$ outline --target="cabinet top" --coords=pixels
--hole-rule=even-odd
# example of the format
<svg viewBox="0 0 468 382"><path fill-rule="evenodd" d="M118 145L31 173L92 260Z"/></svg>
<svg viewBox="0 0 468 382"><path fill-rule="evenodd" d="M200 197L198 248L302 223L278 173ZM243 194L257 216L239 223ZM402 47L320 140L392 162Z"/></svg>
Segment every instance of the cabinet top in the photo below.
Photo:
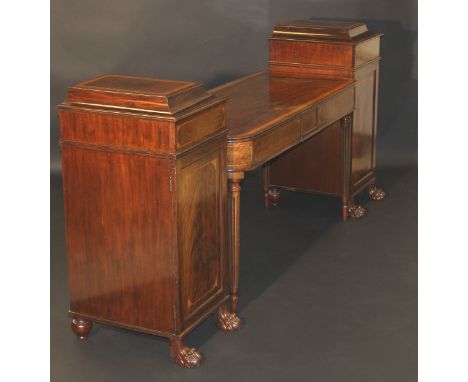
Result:
<svg viewBox="0 0 468 382"><path fill-rule="evenodd" d="M272 38L290 39L297 40L318 41L329 40L337 42L350 43L355 43L373 37L382 35L383 34L369 32L366 24L361 22L343 21L313 20L292 20L294 21L283 22L274 26Z"/></svg>
<svg viewBox="0 0 468 382"><path fill-rule="evenodd" d="M192 82L166 80L151 78L109 74L70 86L68 90L67 103L80 106L93 107L100 107L135 112L155 113L164 116L171 117L199 106L204 106L220 101L210 94L199 84Z"/></svg>

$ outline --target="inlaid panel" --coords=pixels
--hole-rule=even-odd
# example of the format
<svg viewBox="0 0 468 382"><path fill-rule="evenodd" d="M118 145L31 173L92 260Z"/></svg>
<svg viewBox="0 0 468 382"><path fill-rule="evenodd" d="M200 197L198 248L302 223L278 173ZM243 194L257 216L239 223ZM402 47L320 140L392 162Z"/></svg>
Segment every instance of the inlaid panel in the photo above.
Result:
<svg viewBox="0 0 468 382"><path fill-rule="evenodd" d="M336 120L353 111L354 97L354 88L350 88L345 90L336 96L322 103L319 107L318 114L319 126L327 125Z"/></svg>
<svg viewBox="0 0 468 382"><path fill-rule="evenodd" d="M255 165L259 165L271 158L286 150L286 149L299 142L301 133L301 121L299 117L297 117L289 121L265 134L257 138L254 142L254 157Z"/></svg>
<svg viewBox="0 0 468 382"><path fill-rule="evenodd" d="M223 274L225 244L223 231L225 227L225 212L223 203L226 203L225 189L226 185L223 151L218 147L193 161L185 164L179 169L177 174L178 186L179 255L181 303L183 321L187 321L194 315L206 304L223 292Z"/></svg>
<svg viewBox="0 0 468 382"><path fill-rule="evenodd" d="M202 115L197 115L177 125L177 148L180 149L191 145L203 139L206 139L216 133L219 132L225 128L225 124L224 107L219 105L211 108Z"/></svg>
<svg viewBox="0 0 468 382"><path fill-rule="evenodd" d="M373 171L374 165L374 150L376 127L376 103L378 70L378 66L369 66L356 72L356 97L353 124L352 151L352 184L357 186L360 180Z"/></svg>
<svg viewBox="0 0 468 382"><path fill-rule="evenodd" d="M352 45L340 44L329 44L277 39L270 38L270 62L282 62L306 64L325 65L341 67L353 67L353 62Z"/></svg>
<svg viewBox="0 0 468 382"><path fill-rule="evenodd" d="M318 114L317 108L311 108L301 115L301 137L303 138L307 136L312 132L318 127L318 119L317 112Z"/></svg>

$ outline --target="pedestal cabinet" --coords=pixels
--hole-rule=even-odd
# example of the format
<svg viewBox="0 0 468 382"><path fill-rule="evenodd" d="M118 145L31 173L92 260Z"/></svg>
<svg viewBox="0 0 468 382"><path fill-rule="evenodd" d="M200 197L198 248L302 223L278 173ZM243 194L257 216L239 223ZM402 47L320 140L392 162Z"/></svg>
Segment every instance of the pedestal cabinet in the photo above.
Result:
<svg viewBox="0 0 468 382"><path fill-rule="evenodd" d="M177 363L185 367L198 366L201 356L195 349L184 346L183 337L209 315L213 314L220 329L228 331L238 329L240 322L236 316L228 312L226 304L229 298L228 285L226 166L225 100L209 94L197 83L112 75L107 75L71 86L65 101L59 106L70 302L73 332L81 339L86 338L94 322L103 323L169 338L171 355Z"/></svg>
<svg viewBox="0 0 468 382"><path fill-rule="evenodd" d="M370 32L364 23L352 22L318 21L309 20L286 22L275 26L269 42L269 69L272 74L297 77L312 77L347 78L356 80L355 95L355 110L353 114L350 156L343 161L335 159L342 146L346 144L347 135L338 124L278 158L265 167L266 199L276 204L279 199L279 189L284 189L327 194L341 197L343 202L343 219L346 220L347 216L360 217L364 215L364 208L353 203L353 196L368 186L368 196L374 200L383 200L385 193L375 186L377 114L380 50L380 39L383 34ZM320 113L316 117L320 121Z"/></svg>

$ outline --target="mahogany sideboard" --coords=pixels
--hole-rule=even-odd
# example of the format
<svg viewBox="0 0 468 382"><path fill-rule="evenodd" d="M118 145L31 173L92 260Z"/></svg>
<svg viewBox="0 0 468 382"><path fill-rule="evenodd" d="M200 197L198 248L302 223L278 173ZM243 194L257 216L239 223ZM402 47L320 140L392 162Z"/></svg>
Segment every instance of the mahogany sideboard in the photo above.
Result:
<svg viewBox="0 0 468 382"><path fill-rule="evenodd" d="M200 365L201 354L184 344L184 337L211 314L220 330L235 331L242 325L236 314L238 305L240 245L240 184L245 172L264 166L265 203L277 202L278 188L294 188L289 177L277 178L298 159L297 150L308 146L301 163L304 178L317 176L310 168L325 166L320 181L336 186L334 194L343 198L343 219L353 210L355 143L354 125L359 122L354 113L358 98L359 80L350 76L308 75L272 70L271 63L269 71L256 73L207 91L197 83L107 74L69 87L66 100L59 106L70 303L73 333L84 340L91 330L93 321L169 338L171 356L180 366L193 367ZM372 173L364 178L372 188L374 178ZM372 141L367 138L359 147Z"/></svg>

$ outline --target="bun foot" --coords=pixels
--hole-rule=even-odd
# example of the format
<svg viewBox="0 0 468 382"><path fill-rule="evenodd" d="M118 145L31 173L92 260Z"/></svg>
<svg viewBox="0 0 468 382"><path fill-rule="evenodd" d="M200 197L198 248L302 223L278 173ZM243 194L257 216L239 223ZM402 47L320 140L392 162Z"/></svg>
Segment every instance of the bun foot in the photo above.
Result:
<svg viewBox="0 0 468 382"><path fill-rule="evenodd" d="M272 188L268 190L267 195L268 200L273 206L277 206L280 200L281 193L280 192L277 188Z"/></svg>
<svg viewBox="0 0 468 382"><path fill-rule="evenodd" d="M373 185L368 188L368 196L370 200L379 201L384 200L385 196L386 196L385 192L381 189Z"/></svg>
<svg viewBox="0 0 468 382"><path fill-rule="evenodd" d="M202 358L201 354L197 352L195 348L190 348L185 345L182 339L176 338L170 338L170 354L174 361L179 365L186 368L194 368L199 366Z"/></svg>
<svg viewBox="0 0 468 382"><path fill-rule="evenodd" d="M85 340L91 330L93 325L91 321L83 320L84 319L73 318L72 321L71 328L74 334L81 340Z"/></svg>
<svg viewBox="0 0 468 382"><path fill-rule="evenodd" d="M349 207L348 212L350 217L355 219L359 219L364 217L365 215L365 210L362 206L358 205L353 205Z"/></svg>
<svg viewBox="0 0 468 382"><path fill-rule="evenodd" d="M220 330L229 332L239 330L241 327L241 321L239 317L234 313L228 312L226 306L222 306L224 307L219 308L218 312L215 314L214 318L218 327Z"/></svg>

